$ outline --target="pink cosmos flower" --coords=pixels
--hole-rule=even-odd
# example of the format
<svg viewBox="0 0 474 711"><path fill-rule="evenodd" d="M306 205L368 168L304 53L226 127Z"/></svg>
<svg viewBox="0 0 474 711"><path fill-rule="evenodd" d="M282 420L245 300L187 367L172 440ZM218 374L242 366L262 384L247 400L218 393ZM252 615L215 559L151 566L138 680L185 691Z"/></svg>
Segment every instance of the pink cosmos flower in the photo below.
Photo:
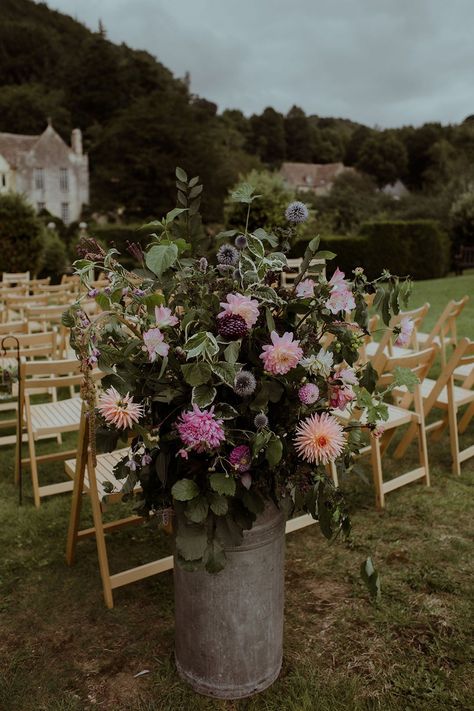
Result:
<svg viewBox="0 0 474 711"><path fill-rule="evenodd" d="M315 284L314 280L309 278L302 281L297 285L296 290L296 294L298 298L303 298L312 297L314 294L314 290Z"/></svg>
<svg viewBox="0 0 474 711"><path fill-rule="evenodd" d="M229 456L229 460L231 464L235 467L237 471L241 473L246 472L250 469L251 461L251 453L250 448L246 445L239 445L232 450Z"/></svg>
<svg viewBox="0 0 474 711"><path fill-rule="evenodd" d="M395 345L400 346L406 346L410 341L411 336L413 332L414 327L414 323L409 317L403 317L400 322L400 331L398 336L395 341Z"/></svg>
<svg viewBox="0 0 474 711"><path fill-rule="evenodd" d="M132 397L127 393L124 397L113 387L109 387L100 397L98 403L98 410L108 424L113 425L119 429L124 429L131 428L134 422L137 422L143 414L143 405L134 402Z"/></svg>
<svg viewBox="0 0 474 711"><path fill-rule="evenodd" d="M143 333L143 338L149 357L150 362L155 362L158 355L163 357L167 356L169 349L169 345L164 342L164 337L159 328L152 328Z"/></svg>
<svg viewBox="0 0 474 711"><path fill-rule="evenodd" d="M193 410L182 413L177 422L177 429L181 439L188 449L201 453L214 449L220 446L221 442L225 440L225 434L222 426L223 420L215 418L213 406L208 410L200 410L198 406L194 403Z"/></svg>
<svg viewBox="0 0 474 711"><path fill-rule="evenodd" d="M345 279L345 274L337 268L328 284L331 285L331 292L329 300L327 301L325 305L334 315L342 311L350 311L354 309L356 305L353 295L348 283Z"/></svg>
<svg viewBox="0 0 474 711"><path fill-rule="evenodd" d="M333 461L340 455L344 447L344 438L343 429L339 422L331 415L327 413L314 414L299 423L294 441L296 450L301 457L310 463L323 464Z"/></svg>
<svg viewBox="0 0 474 711"><path fill-rule="evenodd" d="M263 346L263 351L259 357L263 360L265 370L273 375L284 374L296 366L303 355L303 351L299 345L299 341L293 341L294 333L286 332L280 337L276 331L272 331L271 336L272 345L267 345Z"/></svg>
<svg viewBox="0 0 474 711"><path fill-rule="evenodd" d="M307 383L298 390L298 394L300 401L304 404L308 405L312 404L318 400L319 396L319 389L316 384L311 383Z"/></svg>
<svg viewBox="0 0 474 711"><path fill-rule="evenodd" d="M160 306L155 308L155 314L156 326L159 328L164 328L168 326L174 326L178 324L179 320L176 316L172 315L171 308Z"/></svg>
<svg viewBox="0 0 474 711"><path fill-rule="evenodd" d="M222 302L219 305L224 309L216 316L220 319L230 315L240 315L245 321L249 329L257 322L259 316L258 301L241 294L228 294L226 298L228 303Z"/></svg>

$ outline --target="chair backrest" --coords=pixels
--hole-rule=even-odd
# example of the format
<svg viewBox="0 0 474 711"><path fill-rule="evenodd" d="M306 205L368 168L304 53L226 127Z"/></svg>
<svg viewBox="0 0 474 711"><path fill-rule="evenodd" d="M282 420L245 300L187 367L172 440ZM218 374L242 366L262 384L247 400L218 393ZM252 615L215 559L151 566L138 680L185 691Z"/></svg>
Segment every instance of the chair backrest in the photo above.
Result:
<svg viewBox="0 0 474 711"><path fill-rule="evenodd" d="M30 292L35 293L36 290L41 286L46 286L50 284L51 278L52 277L43 277L45 278L30 279L28 283L29 288Z"/></svg>
<svg viewBox="0 0 474 711"><path fill-rule="evenodd" d="M433 364L439 349L437 345L433 344L421 351L417 351L398 356L391 356L386 353L382 354L379 364L379 375L378 384L384 388L392 384L395 376L394 372L397 367L408 369L418 378L418 383L415 385L413 393L409 392L402 396L398 404L402 407L409 407L413 398L415 403L415 408L421 415L423 412L423 402L421 394L421 384L428 374Z"/></svg>
<svg viewBox="0 0 474 711"><path fill-rule="evenodd" d="M2 337L9 335L14 336L18 334L24 334L28 333L28 323L27 319L22 321L14 321L12 322L0 323L0 341Z"/></svg>
<svg viewBox="0 0 474 711"><path fill-rule="evenodd" d="M292 288L299 273L303 260L303 258L289 258L287 261L287 267L281 274L281 286L287 288ZM306 279L312 275L310 274L316 274L324 271L326 263L324 259L312 259L308 267Z"/></svg>
<svg viewBox="0 0 474 711"><path fill-rule="evenodd" d="M425 406L426 413L430 411L432 407L438 399L443 389L447 386L448 390L454 386L454 371L461 366L465 366L474 365L474 342L466 338L462 338L458 343L451 357L447 363L443 368L434 386L426 399Z"/></svg>
<svg viewBox="0 0 474 711"><path fill-rule="evenodd" d="M24 392L31 390L36 390L45 386L45 378L47 378L47 384L49 388L72 387L80 385L83 379L83 376L80 370L81 365L79 359L33 361L27 361L23 358L20 366L21 382L21 386Z"/></svg>
<svg viewBox="0 0 474 711"><path fill-rule="evenodd" d="M9 285L18 284L21 282L30 282L30 270L25 272L14 273L2 272L2 282Z"/></svg>
<svg viewBox="0 0 474 711"><path fill-rule="evenodd" d="M416 335L430 307L430 303L426 303L418 308L407 311L401 311L396 315L391 318L389 327L385 329L380 340L376 351L372 358L372 364L376 370L380 370L380 362L384 351L388 351L389 356L393 355L392 336L394 327L400 326L403 319L408 319L412 321L413 325L413 330L407 347L411 347L416 351L418 348Z"/></svg>
<svg viewBox="0 0 474 711"><path fill-rule="evenodd" d="M425 343L429 344L433 342L435 338L439 338L442 349L445 351L446 341L448 337L455 346L457 343L457 319L469 300L467 295L458 301L453 300L449 301L445 308L437 320Z"/></svg>
<svg viewBox="0 0 474 711"><path fill-rule="evenodd" d="M57 347L58 335L56 331L43 332L32 334L28 333L20 334L14 334L19 343L19 356L29 360L40 357L54 359L57 357ZM16 357L18 352L16 348L12 346L12 341L8 341L5 345L6 347L3 356L9 358Z"/></svg>

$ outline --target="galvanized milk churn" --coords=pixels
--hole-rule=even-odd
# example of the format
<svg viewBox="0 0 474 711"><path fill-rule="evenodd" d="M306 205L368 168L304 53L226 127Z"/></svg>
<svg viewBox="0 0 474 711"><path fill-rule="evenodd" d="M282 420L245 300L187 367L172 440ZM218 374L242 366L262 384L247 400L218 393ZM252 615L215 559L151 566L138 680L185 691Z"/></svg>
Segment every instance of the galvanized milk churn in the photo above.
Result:
<svg viewBox="0 0 474 711"><path fill-rule="evenodd" d="M262 691L274 682L281 668L283 635L285 523L284 515L270 502L256 521L252 529L244 532L244 540L241 546L225 549L227 560L225 569L215 575L202 571L189 572L182 569L176 560L174 570L175 598L175 658L179 674L198 693L226 699L238 699Z"/></svg>

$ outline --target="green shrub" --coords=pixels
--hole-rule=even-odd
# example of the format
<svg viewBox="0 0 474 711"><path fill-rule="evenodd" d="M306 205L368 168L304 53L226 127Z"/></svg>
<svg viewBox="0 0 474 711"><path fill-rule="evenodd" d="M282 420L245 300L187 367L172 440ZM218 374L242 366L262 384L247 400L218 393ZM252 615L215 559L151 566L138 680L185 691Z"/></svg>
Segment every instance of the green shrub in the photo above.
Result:
<svg viewBox="0 0 474 711"><path fill-rule="evenodd" d="M256 192L260 197L253 202L250 217L249 226L250 232L260 226L269 231L278 227L284 228L289 225L285 217L285 211L287 207L295 198L294 190L288 188L279 174L266 171L252 170L235 185L230 192L234 191L243 183L247 183L253 186ZM247 215L247 205L232 201L229 195L225 203L225 221L228 228L244 229Z"/></svg>
<svg viewBox="0 0 474 711"><path fill-rule="evenodd" d="M470 189L462 194L453 204L450 211L451 226L453 238L456 247L463 245L470 245L474 244L474 190Z"/></svg>
<svg viewBox="0 0 474 711"><path fill-rule="evenodd" d="M44 244L44 233L41 221L37 218L33 209L22 197L16 194L11 193L0 196L0 262L2 271L14 272L29 271L36 275Z"/></svg>
<svg viewBox="0 0 474 711"><path fill-rule="evenodd" d="M365 223L361 226L360 235L367 237L367 252L364 265L369 278L373 278L385 268L389 269L392 273L402 275L409 275L418 280L443 277L448 273L450 266L450 242L448 236L440 228L439 224L433 220L393 221L384 220Z"/></svg>
<svg viewBox="0 0 474 711"><path fill-rule="evenodd" d="M321 239L321 249L331 251L337 254L337 258L330 264L328 264L328 271L333 272L332 266L337 266L349 277L353 269L358 266L365 266L368 240L362 236L325 235ZM291 257L302 257L307 245L307 241L299 240L294 246L290 254Z"/></svg>
<svg viewBox="0 0 474 711"><path fill-rule="evenodd" d="M64 274L69 264L67 249L65 243L57 233L51 230L47 230L45 234L45 238L43 251L41 255L38 272L40 277L45 277L50 276L53 283L58 283L62 274Z"/></svg>
<svg viewBox="0 0 474 711"><path fill-rule="evenodd" d="M383 221L363 223L360 235L354 236L343 236L335 235L323 236L321 240L321 248L335 252L337 256L333 263L349 276L355 267L362 266L370 279L378 276L385 268L400 276L409 275L418 280L442 277L448 273L450 265L450 242L448 236L440 228L436 221L428 220L400 221ZM290 254L291 257L302 257L307 245L307 240L296 242ZM332 265L328 265L328 271L332 272Z"/></svg>

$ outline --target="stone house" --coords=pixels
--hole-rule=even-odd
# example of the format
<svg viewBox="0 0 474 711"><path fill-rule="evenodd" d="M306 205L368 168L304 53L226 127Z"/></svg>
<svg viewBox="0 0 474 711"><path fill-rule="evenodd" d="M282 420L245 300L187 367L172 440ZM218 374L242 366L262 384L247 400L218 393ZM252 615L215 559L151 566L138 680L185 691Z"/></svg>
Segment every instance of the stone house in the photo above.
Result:
<svg viewBox="0 0 474 711"><path fill-rule="evenodd" d="M44 209L63 220L66 225L79 219L83 206L89 204L89 181L88 156L83 153L81 130L76 128L72 131L71 146L67 145L50 123L42 134L33 136L8 133L0 133L0 193L11 191L24 195L28 201L38 212Z"/></svg>
<svg viewBox="0 0 474 711"><path fill-rule="evenodd" d="M354 168L345 166L340 162L328 164L313 164L293 162L284 162L281 167L280 174L288 186L300 191L306 192L311 191L318 195L325 195L329 193L336 178L343 173L350 172L355 172Z"/></svg>

